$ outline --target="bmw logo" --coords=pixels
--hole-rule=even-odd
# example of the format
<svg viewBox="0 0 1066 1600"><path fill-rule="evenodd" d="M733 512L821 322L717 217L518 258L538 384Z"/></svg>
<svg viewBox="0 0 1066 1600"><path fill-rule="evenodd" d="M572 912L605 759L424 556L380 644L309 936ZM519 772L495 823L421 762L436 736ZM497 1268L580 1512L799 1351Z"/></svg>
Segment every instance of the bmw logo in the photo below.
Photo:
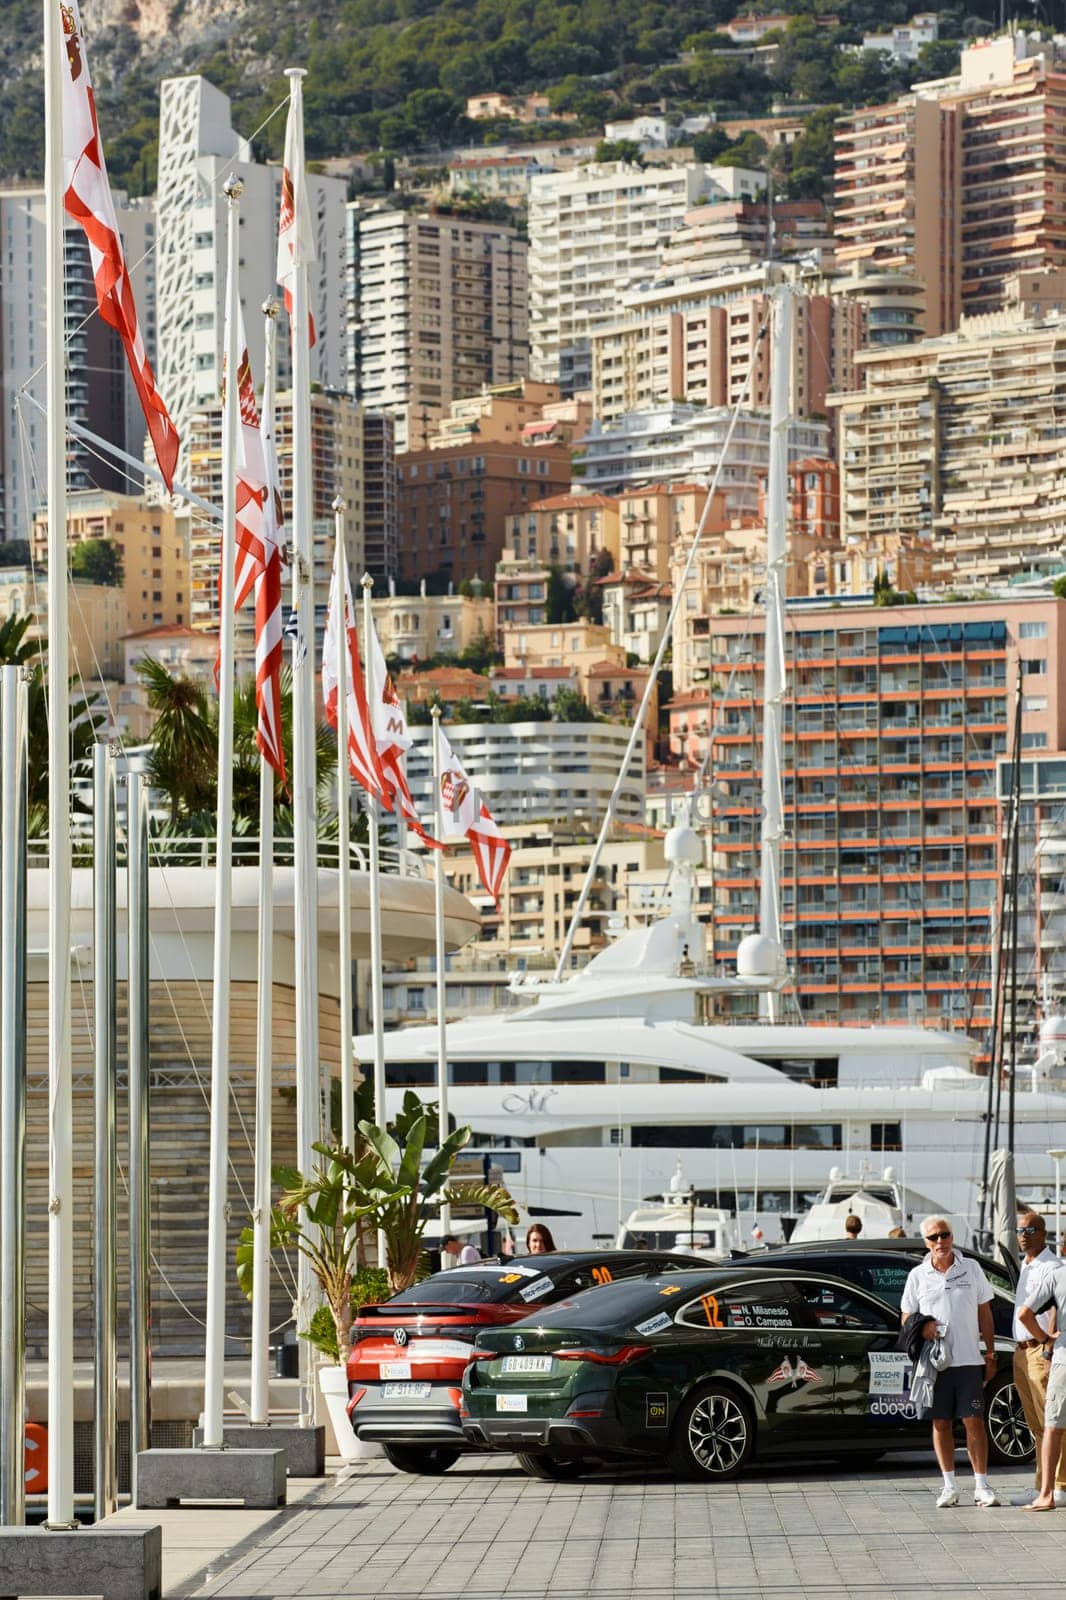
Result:
<svg viewBox="0 0 1066 1600"><path fill-rule="evenodd" d="M517 1352L524 1348L524 1340L521 1335L516 1335L514 1339L514 1348Z"/></svg>
<svg viewBox="0 0 1066 1600"><path fill-rule="evenodd" d="M397 1327L393 1333L393 1339L397 1346L405 1347L408 1341L408 1336L405 1329L401 1327Z"/></svg>

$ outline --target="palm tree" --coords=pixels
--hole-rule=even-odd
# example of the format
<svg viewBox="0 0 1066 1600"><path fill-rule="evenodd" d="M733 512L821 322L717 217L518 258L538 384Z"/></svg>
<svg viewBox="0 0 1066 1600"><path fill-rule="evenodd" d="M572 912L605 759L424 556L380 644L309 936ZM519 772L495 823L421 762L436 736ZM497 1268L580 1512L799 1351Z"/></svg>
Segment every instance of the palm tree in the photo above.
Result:
<svg viewBox="0 0 1066 1600"><path fill-rule="evenodd" d="M147 691L148 708L157 714L150 736L150 751L147 768L150 783L169 797L171 825L176 825L182 813L191 814L210 807L216 779L217 753L217 729L212 726L204 686L191 678L174 675L160 662L146 656L136 663L136 671Z"/></svg>
<svg viewBox="0 0 1066 1600"><path fill-rule="evenodd" d="M48 831L48 706L43 663L39 659L42 641L26 638L33 618L28 614L8 617L0 626L0 665L17 665L28 669L27 695L28 765L28 831L32 837L44 837ZM91 772L92 750L98 730L105 720L102 715L93 711L91 699L80 697L70 702L70 754L72 779L86 776ZM81 809L80 803L72 797L72 806Z"/></svg>

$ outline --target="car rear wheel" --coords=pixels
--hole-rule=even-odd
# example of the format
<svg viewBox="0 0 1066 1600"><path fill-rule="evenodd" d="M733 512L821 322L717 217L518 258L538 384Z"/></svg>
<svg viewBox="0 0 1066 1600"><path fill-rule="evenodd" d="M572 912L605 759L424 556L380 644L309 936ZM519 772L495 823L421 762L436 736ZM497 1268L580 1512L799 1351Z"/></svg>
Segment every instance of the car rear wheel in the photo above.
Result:
<svg viewBox="0 0 1066 1600"><path fill-rule="evenodd" d="M1033 1460L1035 1453L1035 1442L1025 1419L1020 1397L1009 1373L1001 1373L986 1389L986 1420L989 1438L989 1452L991 1461L998 1465L1017 1466Z"/></svg>
<svg viewBox="0 0 1066 1600"><path fill-rule="evenodd" d="M527 1474L543 1481L556 1482L577 1479L588 1469L582 1460L575 1458L565 1458L542 1452L533 1453L519 1452L517 1456L518 1463Z"/></svg>
<svg viewBox="0 0 1066 1600"><path fill-rule="evenodd" d="M675 1426L670 1449L671 1464L680 1475L713 1481L728 1481L739 1474L753 1453L755 1434L754 1420L748 1404L734 1391L725 1385L709 1385L698 1390L683 1404Z"/></svg>
<svg viewBox="0 0 1066 1600"><path fill-rule="evenodd" d="M389 1462L398 1470L409 1474L428 1475L438 1475L447 1471L459 1457L460 1451L446 1447L420 1447L390 1444L382 1446Z"/></svg>

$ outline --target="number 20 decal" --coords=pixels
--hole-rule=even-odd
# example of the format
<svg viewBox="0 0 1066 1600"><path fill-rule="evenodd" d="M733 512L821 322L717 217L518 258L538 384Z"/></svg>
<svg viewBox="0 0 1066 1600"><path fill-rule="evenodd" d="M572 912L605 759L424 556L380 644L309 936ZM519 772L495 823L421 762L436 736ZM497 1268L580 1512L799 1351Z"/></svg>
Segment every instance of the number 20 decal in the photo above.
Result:
<svg viewBox="0 0 1066 1600"><path fill-rule="evenodd" d="M708 1294L700 1297L707 1321L708 1326L715 1328L723 1328L724 1324L721 1319L717 1297L712 1294Z"/></svg>
<svg viewBox="0 0 1066 1600"><path fill-rule="evenodd" d="M612 1272L605 1266L596 1266L591 1269L591 1275L594 1283L598 1285L603 1285L613 1281Z"/></svg>

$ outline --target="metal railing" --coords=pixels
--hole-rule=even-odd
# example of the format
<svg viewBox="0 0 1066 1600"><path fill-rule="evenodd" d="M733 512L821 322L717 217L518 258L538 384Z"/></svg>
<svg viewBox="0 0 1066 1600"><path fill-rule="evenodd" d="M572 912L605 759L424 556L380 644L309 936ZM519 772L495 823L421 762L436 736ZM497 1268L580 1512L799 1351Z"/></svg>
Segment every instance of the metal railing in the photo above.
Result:
<svg viewBox="0 0 1066 1600"><path fill-rule="evenodd" d="M149 839L149 860L152 867L210 868L216 864L215 837L156 836ZM380 854L381 869L384 875L421 879L426 878L425 863L419 855L411 851L382 847ZM231 841L233 866L258 866L260 858L259 837L242 834ZM30 868L44 869L49 863L50 843L48 837L37 837L29 841L28 862ZM339 870L338 840L319 839L317 843L318 868ZM294 847L292 838L273 839L273 861L275 866L293 866ZM369 872L369 847L354 841L350 844L349 859L352 871ZM91 838L75 838L72 844L74 866L90 866L93 854ZM125 832L118 835L117 854L119 865L127 864Z"/></svg>

